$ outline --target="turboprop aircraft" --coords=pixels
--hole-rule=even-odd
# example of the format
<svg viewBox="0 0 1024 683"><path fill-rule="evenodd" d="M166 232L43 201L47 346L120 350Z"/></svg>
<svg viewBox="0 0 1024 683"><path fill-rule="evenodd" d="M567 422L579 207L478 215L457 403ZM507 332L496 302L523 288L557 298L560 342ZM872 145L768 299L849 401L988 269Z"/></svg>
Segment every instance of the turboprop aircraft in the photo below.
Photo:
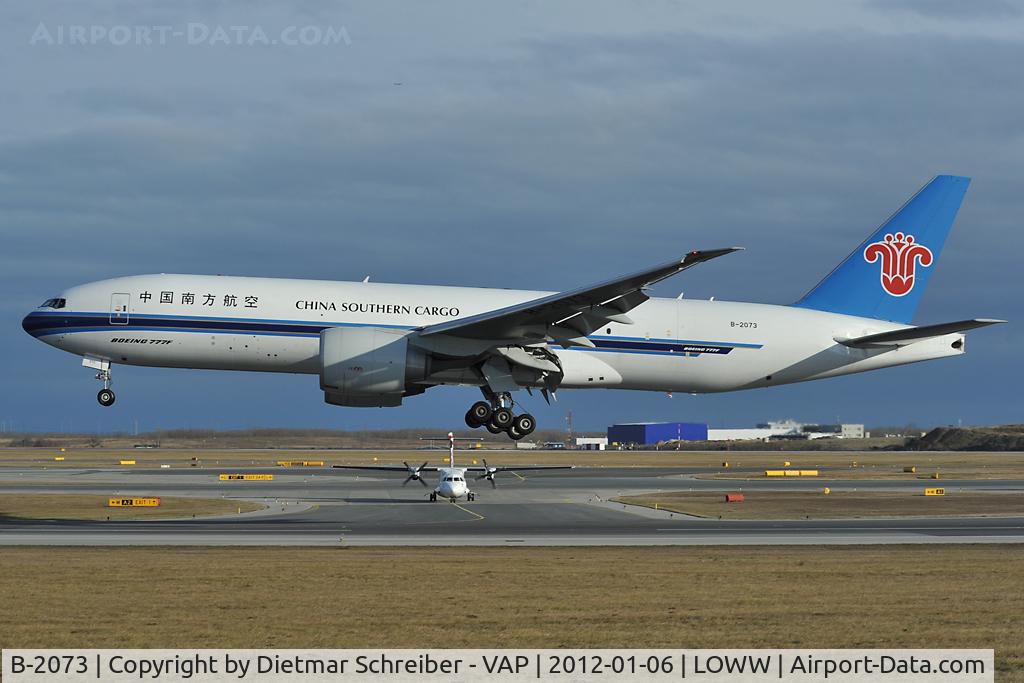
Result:
<svg viewBox="0 0 1024 683"><path fill-rule="evenodd" d="M493 467L488 466L486 460L482 460L483 466L456 467L454 455L455 451L455 437L450 431L447 436L450 447L448 467L429 466L427 462L418 467L412 467L406 461L403 466L379 465L334 465L333 468L360 470L393 471L407 472L407 476L401 486L407 485L411 481L418 481L422 486L428 487L421 475L425 472L438 472L438 484L430 493L429 500L434 503L439 497L454 502L463 496L469 501L475 501L476 493L468 489L467 472L482 472L475 480L487 479L496 489L495 475L500 472L511 471L573 469L573 466L515 466Z"/></svg>
<svg viewBox="0 0 1024 683"><path fill-rule="evenodd" d="M539 390L547 401L560 389L615 389L699 393L761 388L830 377L964 354L966 331L1004 320L973 319L914 327L910 324L968 186L969 177L936 176L799 301L784 305L651 298L650 286L697 265L736 251L738 247L691 251L680 258L624 276L560 293L439 286L168 274L122 277L75 286L47 300L24 318L23 329L44 342L80 357L104 385L96 397L103 406L113 405L112 366L127 365L318 374L325 401L340 406L386 407L442 384L478 386L484 397L466 412L466 424L519 439L533 431L537 423L530 413L514 414L513 392Z"/></svg>

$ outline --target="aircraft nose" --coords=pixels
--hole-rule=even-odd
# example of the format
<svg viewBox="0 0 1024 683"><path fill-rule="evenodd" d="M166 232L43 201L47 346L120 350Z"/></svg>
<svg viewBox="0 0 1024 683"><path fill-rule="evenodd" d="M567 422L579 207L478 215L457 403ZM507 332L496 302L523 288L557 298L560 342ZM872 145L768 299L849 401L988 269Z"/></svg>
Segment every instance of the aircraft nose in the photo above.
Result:
<svg viewBox="0 0 1024 683"><path fill-rule="evenodd" d="M22 321L22 327L25 332L34 337L38 337L41 330L47 327L47 318L34 311L24 317Z"/></svg>

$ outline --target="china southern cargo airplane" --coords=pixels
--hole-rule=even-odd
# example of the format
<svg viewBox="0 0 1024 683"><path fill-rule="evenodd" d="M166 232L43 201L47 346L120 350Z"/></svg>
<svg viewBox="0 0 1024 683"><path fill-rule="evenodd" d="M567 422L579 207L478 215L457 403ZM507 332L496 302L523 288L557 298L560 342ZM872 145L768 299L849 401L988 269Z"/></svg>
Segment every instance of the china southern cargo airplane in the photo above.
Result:
<svg viewBox="0 0 1024 683"><path fill-rule="evenodd" d="M495 475L500 472L564 469L573 469L575 466L547 465L519 466L504 466L490 467L484 459L483 466L474 466L456 467L455 462L455 436L450 431L447 436L450 448L448 467L429 466L427 461L418 467L413 467L404 461L403 466L393 465L333 465L334 468L341 469L385 471L395 471L407 473L406 477L402 484L403 487L411 481L418 481L422 486L428 487L421 475L426 472L438 472L438 483L429 495L429 500L434 503L439 497L454 502L463 497L470 502L475 501L476 493L468 488L467 472L482 472L475 480L487 479L491 484L492 488L496 488Z"/></svg>
<svg viewBox="0 0 1024 683"><path fill-rule="evenodd" d="M466 424L519 439L535 430L535 419L528 413L514 414L513 391L539 389L547 401L560 388L596 388L699 393L759 388L848 374L965 353L965 330L1004 321L976 319L916 327L909 326L967 188L969 178L939 175L925 186L797 303L784 305L650 298L648 287L693 266L735 251L738 247L690 252L681 258L622 277L561 293L438 286L165 274L115 278L74 287L46 301L22 321L26 332L57 348L80 356L104 384L97 398L104 407L114 404L110 372L113 364L317 374L327 403L343 406L399 406L404 398L443 384L479 386L485 400L475 403L466 414Z"/></svg>

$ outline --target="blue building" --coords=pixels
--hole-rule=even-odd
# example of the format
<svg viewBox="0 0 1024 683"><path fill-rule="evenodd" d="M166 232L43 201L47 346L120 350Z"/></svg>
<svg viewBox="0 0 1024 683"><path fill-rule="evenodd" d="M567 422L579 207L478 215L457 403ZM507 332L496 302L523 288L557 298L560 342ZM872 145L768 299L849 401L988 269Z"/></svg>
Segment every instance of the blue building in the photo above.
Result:
<svg viewBox="0 0 1024 683"><path fill-rule="evenodd" d="M666 441L680 440L693 441L702 441L708 439L708 425L703 423L668 422L670 423L632 423L612 425L608 428L607 433L609 443L650 445Z"/></svg>

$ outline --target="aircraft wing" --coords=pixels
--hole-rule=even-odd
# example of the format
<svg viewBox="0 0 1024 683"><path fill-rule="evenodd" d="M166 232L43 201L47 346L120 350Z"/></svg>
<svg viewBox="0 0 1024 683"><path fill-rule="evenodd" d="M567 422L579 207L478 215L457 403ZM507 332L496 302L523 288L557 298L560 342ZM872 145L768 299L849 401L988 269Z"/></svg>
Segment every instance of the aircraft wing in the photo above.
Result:
<svg viewBox="0 0 1024 683"><path fill-rule="evenodd" d="M411 468L406 465L332 465L332 468L342 469L359 470L391 471L408 472L412 469L417 471L430 472L438 471L439 467L424 465L418 468Z"/></svg>
<svg viewBox="0 0 1024 683"><path fill-rule="evenodd" d="M574 466L536 465L534 466L498 466L494 467L478 466L470 466L460 468L470 472L492 472L517 471L540 470L555 470L574 469Z"/></svg>
<svg viewBox="0 0 1024 683"><path fill-rule="evenodd" d="M420 337L439 335L520 343L538 343L550 338L564 346L594 346L586 336L609 321L629 324L633 321L625 314L649 298L645 290L651 285L698 264L741 249L737 247L691 252L680 259L607 281L471 316L424 327L419 330Z"/></svg>
<svg viewBox="0 0 1024 683"><path fill-rule="evenodd" d="M911 327L849 339L836 337L835 341L848 347L859 348L896 347L907 345L922 340L977 328L1007 322L999 319L973 319L918 327Z"/></svg>

